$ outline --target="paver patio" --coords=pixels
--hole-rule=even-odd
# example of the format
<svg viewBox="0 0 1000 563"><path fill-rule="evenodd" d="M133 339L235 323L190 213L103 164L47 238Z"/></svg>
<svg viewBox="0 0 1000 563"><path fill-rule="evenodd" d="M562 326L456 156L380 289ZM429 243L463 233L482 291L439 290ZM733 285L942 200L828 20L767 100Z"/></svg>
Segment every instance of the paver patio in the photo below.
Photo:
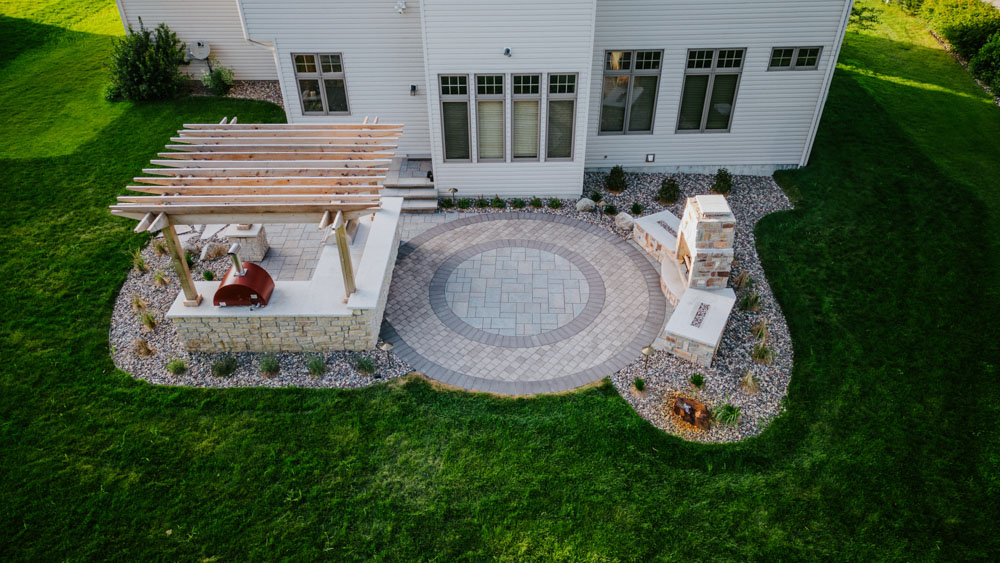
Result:
<svg viewBox="0 0 1000 563"><path fill-rule="evenodd" d="M604 229L566 217L533 213L516 212L479 214L460 218L455 214L441 214L405 224L404 235L414 236L400 248L383 324L382 337L395 345L394 352L419 371L440 382L460 388L506 394L528 394L563 391L596 381L624 367L640 355L641 348L650 344L662 326L667 308L655 270L641 251Z"/></svg>

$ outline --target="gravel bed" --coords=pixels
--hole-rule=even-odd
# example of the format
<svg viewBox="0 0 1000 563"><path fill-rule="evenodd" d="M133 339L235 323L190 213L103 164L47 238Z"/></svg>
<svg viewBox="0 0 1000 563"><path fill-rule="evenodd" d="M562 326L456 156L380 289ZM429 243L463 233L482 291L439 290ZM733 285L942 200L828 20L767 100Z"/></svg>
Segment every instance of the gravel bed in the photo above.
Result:
<svg viewBox="0 0 1000 563"><path fill-rule="evenodd" d="M280 88L279 82L275 80L251 80L241 81L235 81L226 98L249 99L267 101L283 107L283 100ZM188 89L190 94L194 96L213 96L209 89L196 80L189 82Z"/></svg>
<svg viewBox="0 0 1000 563"><path fill-rule="evenodd" d="M772 293L756 252L753 229L759 219L773 212L792 209L791 202L770 176L733 176L733 190L727 198L737 220L734 248L735 260L731 280L744 271L752 278L752 287L737 290L737 300L751 292L759 294L760 310L755 312L734 307L711 368L706 369L664 352L658 352L647 361L642 357L610 377L619 392L641 416L659 428L689 440L704 442L735 442L760 433L781 410L792 369L792 346L785 319ZM601 193L602 201L630 214L632 203L639 202L645 215L668 209L676 216L681 217L686 197L710 193L715 176L696 174L627 173L628 187L622 194L611 194L604 190L605 173L585 173L584 193L588 198L595 190ZM728 426L713 422L709 430L701 431L677 420L671 412L673 400L679 394L703 401L713 412L727 402L741 409L738 424ZM568 216L603 227L626 240L631 240L631 231L616 228L613 217L599 215L596 211L579 212L575 209L576 199L564 200L561 209L514 209L510 199L505 209L471 207L464 211L477 213L492 212L532 211ZM773 361L768 366L754 362L750 352L758 341L750 329L765 318ZM681 196L676 204L664 206L655 199L663 178L673 177L680 186ZM739 381L750 371L759 389L755 392L745 391ZM705 382L700 390L691 386L690 379L694 373L701 373ZM644 392L636 391L633 383L636 377L645 380Z"/></svg>
<svg viewBox="0 0 1000 563"><path fill-rule="evenodd" d="M117 367L137 378L157 385L179 385L195 387L273 387L358 388L401 376L411 371L410 367L394 355L375 349L359 353L339 352L322 354L327 370L322 377L313 377L306 366L312 354L294 353L275 354L280 366L279 373L271 378L261 374L258 366L263 353L236 353L237 367L232 376L225 378L215 377L211 372L211 365L228 354L190 353L185 351L178 338L172 322L165 315L180 289L168 255L155 253L156 241L163 241L159 235L141 251L150 271L143 273L133 268L121 289L114 307L109 338L114 362ZM192 269L193 278L201 280L204 271L211 270L217 279L221 279L231 264L227 255L210 261L197 261ZM147 305L146 310L154 316L157 325L150 331L145 329L132 305L132 295L138 295ZM221 237L214 236L204 240L197 238L185 242L185 247L193 250L196 257L204 244L215 242L228 245ZM372 359L376 368L374 374L362 374L354 367L356 360L363 357ZM188 369L181 375L174 375L165 369L167 362L175 358L185 361ZM135 349L136 339L144 339L154 352L151 356L141 357ZM156 271L162 272L169 280L166 286L158 286L154 283ZM201 226L197 232L205 232Z"/></svg>

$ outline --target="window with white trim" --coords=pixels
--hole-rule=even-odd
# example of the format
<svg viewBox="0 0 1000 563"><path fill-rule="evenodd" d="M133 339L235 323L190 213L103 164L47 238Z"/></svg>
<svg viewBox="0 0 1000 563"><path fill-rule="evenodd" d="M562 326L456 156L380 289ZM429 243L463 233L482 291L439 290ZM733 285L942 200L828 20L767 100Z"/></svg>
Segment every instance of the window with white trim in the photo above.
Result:
<svg viewBox="0 0 1000 563"><path fill-rule="evenodd" d="M294 72L302 109L303 115L350 115L342 55L338 53L318 53L304 54L292 54Z"/></svg>
<svg viewBox="0 0 1000 563"><path fill-rule="evenodd" d="M471 159L470 148L468 75L442 75L439 76L442 134L445 161L467 161Z"/></svg>
<svg viewBox="0 0 1000 563"><path fill-rule="evenodd" d="M514 74L512 78L512 158L516 160L537 160L539 156L539 143L540 129L539 125L541 94L541 75L537 74L523 75Z"/></svg>
<svg viewBox="0 0 1000 563"><path fill-rule="evenodd" d="M599 134L652 133L654 118L663 53L661 50L638 50L634 51L606 51L605 56Z"/></svg>
<svg viewBox="0 0 1000 563"><path fill-rule="evenodd" d="M711 49L689 50L678 117L677 132L728 132L731 126L733 112L745 56L745 48Z"/></svg>
<svg viewBox="0 0 1000 563"><path fill-rule="evenodd" d="M575 109L576 100L577 74L548 74L548 81L549 86L548 93L546 147L546 160L572 160L574 147Z"/></svg>
<svg viewBox="0 0 1000 563"><path fill-rule="evenodd" d="M777 47L772 49L768 70L817 70L822 47Z"/></svg>
<svg viewBox="0 0 1000 563"><path fill-rule="evenodd" d="M504 74L491 75L476 75L476 108L478 161L503 161L505 157L505 107Z"/></svg>

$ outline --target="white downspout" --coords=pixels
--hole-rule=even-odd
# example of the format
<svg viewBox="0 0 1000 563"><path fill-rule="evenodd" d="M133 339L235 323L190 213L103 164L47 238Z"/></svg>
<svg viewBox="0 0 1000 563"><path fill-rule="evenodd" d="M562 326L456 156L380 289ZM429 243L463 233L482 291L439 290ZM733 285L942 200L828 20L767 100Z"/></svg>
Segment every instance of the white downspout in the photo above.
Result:
<svg viewBox="0 0 1000 563"><path fill-rule="evenodd" d="M854 0L846 0L840 28L832 54L832 58L828 58L829 63L823 86L814 115L812 125L798 167L804 167L808 162L829 91L839 55L843 42Z"/></svg>
<svg viewBox="0 0 1000 563"><path fill-rule="evenodd" d="M274 47L272 45L252 39L249 35L242 4L240 0L235 0L237 8L241 29L244 39L248 44L267 49L274 52Z"/></svg>

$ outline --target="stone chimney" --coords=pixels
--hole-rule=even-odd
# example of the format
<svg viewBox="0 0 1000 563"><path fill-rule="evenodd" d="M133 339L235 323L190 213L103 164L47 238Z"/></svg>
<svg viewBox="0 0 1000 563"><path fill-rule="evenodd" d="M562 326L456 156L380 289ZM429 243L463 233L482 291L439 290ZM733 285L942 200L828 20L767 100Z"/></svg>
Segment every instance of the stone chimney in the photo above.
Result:
<svg viewBox="0 0 1000 563"><path fill-rule="evenodd" d="M687 287L704 288L726 288L734 256L733 245L735 233L735 218L725 198L720 195L700 195L686 200L686 206L679 226L676 250L676 258L687 272Z"/></svg>

